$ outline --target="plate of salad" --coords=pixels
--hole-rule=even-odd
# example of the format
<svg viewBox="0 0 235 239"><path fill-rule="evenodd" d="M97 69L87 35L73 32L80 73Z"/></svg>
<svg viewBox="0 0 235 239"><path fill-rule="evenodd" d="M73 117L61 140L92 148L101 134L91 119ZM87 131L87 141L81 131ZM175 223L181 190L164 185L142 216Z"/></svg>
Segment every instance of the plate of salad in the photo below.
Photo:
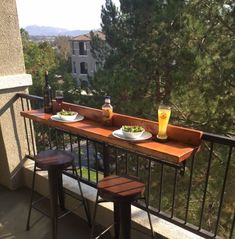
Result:
<svg viewBox="0 0 235 239"><path fill-rule="evenodd" d="M112 132L113 136L122 139L132 141L139 141L148 139L152 137L152 134L149 132L145 131L145 129L141 126L136 126L124 125L119 129Z"/></svg>

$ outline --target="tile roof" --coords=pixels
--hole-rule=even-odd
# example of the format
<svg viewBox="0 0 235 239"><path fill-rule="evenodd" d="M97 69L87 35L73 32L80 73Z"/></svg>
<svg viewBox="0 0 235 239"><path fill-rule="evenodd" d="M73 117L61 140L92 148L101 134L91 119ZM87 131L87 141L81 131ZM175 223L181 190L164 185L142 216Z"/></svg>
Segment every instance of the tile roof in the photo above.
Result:
<svg viewBox="0 0 235 239"><path fill-rule="evenodd" d="M72 37L72 41L90 41L91 39L91 37L90 33L88 33L86 34L80 35L73 38ZM105 34L100 31L97 31L93 32L93 33L98 36L101 40L105 40Z"/></svg>

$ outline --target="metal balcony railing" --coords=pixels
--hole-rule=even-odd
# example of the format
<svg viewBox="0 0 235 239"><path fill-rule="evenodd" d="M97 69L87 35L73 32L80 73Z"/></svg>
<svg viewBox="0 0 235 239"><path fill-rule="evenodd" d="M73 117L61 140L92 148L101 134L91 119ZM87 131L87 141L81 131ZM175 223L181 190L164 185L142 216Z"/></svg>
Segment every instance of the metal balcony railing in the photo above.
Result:
<svg viewBox="0 0 235 239"><path fill-rule="evenodd" d="M151 213L170 222L205 238L222 238L235 239L235 155L234 149L235 145L235 140L230 138L212 134L204 133L201 149L199 152L181 164L173 164L145 155L130 151L87 138L36 123L32 124L30 120L25 119L25 131L28 144L28 153L27 157L33 159L36 152L47 148L56 149L68 150L75 153L77 158L76 164L79 176L83 182L91 186L96 187L97 182L104 176L103 170L104 164L108 165L111 174L128 174L138 176L146 185L148 202ZM28 110L32 108L40 108L42 105L42 98L23 94L19 94L12 100L11 104L19 97L22 104L22 110ZM109 152L109 162L103 162L103 155ZM135 205L140 208L144 209L140 202ZM0 117L6 108L0 110ZM68 175L72 177L76 177L72 174ZM34 141L34 134L36 138Z"/></svg>

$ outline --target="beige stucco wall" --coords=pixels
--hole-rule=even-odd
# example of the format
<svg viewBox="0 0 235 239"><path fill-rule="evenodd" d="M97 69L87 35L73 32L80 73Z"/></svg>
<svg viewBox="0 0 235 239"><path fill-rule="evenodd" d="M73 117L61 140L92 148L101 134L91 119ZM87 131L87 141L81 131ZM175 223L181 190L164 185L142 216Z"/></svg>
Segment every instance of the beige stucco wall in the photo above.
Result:
<svg viewBox="0 0 235 239"><path fill-rule="evenodd" d="M5 112L0 116L0 184L1 184L13 189L21 185L22 181L22 165L24 156L27 152L27 146L23 120L20 116L20 112L22 109L20 100L17 100L13 105L11 101L18 92L27 92L27 87L32 83L31 76L25 74L25 70L22 46L16 6L15 0L0 0L0 111L4 106L9 105Z"/></svg>
<svg viewBox="0 0 235 239"><path fill-rule="evenodd" d="M1 0L0 3L0 75L11 75L25 73L25 69L23 57L22 47L19 29L18 19L15 0Z"/></svg>
<svg viewBox="0 0 235 239"><path fill-rule="evenodd" d="M20 111L22 110L21 103L18 99L17 101L8 108L0 118L0 184L12 189L16 188L21 186L22 182L22 174L21 170L23 165L25 155L28 151L27 148L27 144L24 123L20 115ZM15 96L15 90L10 91L8 90L6 91L0 91L0 109ZM24 92L26 88L19 88L18 91L20 92Z"/></svg>

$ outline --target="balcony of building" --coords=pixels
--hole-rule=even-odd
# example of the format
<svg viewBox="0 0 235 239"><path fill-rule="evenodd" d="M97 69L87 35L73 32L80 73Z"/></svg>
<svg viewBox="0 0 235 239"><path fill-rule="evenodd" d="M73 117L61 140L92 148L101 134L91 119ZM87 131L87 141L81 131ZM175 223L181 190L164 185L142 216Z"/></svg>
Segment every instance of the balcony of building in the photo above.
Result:
<svg viewBox="0 0 235 239"><path fill-rule="evenodd" d="M40 239L50 238L51 228L49 218L42 216L38 211L33 211L32 226L30 231L25 230L29 197L33 171L34 157L39 151L50 148L71 151L77 156L76 163L77 171L82 184L84 195L89 204L91 215L93 211L97 182L104 177L104 143L84 135L80 135L75 132L69 132L56 127L52 128L22 117L21 112L42 107L42 98L28 95L28 88L32 83L31 76L25 73L24 61L17 16L15 0L2 0L0 11L0 24L0 86L0 238L31 238ZM235 239L235 212L234 208L235 188L234 172L235 168L235 139L228 137L203 132L200 151L193 155L182 163L174 163L130 150L130 147L118 147L109 144L110 158L109 166L111 173L136 175L145 183L148 202L156 238L181 239L218 238ZM90 232L83 210L76 209L73 214L66 216L59 224L59 238L89 238ZM132 207L132 238L141 239L150 238L150 229L145 209L142 202L138 201ZM75 175L67 172L63 175L65 190L71 193L66 198L66 208L72 209L80 195L75 184ZM111 203L105 203L98 208L99 212L97 216L98 230L105 228L113 221L113 209ZM39 195L48 196L48 177L46 172L39 172L36 178L36 190ZM49 202L45 201L41 207L47 207ZM111 239L112 231L104 237Z"/></svg>

